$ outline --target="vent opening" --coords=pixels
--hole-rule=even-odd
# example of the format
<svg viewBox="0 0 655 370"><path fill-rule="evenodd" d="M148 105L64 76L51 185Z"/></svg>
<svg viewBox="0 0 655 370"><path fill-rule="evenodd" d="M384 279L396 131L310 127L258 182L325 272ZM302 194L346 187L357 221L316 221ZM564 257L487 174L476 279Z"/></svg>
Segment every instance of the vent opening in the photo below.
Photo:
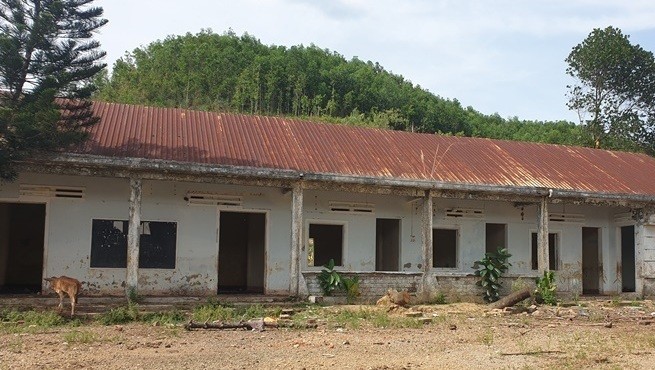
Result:
<svg viewBox="0 0 655 370"><path fill-rule="evenodd" d="M85 197L85 187L56 186L22 184L21 183L19 190L20 197L29 197L52 198L58 198L81 199Z"/></svg>
<svg viewBox="0 0 655 370"><path fill-rule="evenodd" d="M211 205L215 206L236 207L242 207L243 203L243 200L241 196L227 195L220 194L200 193L188 193L186 199L189 205Z"/></svg>
<svg viewBox="0 0 655 370"><path fill-rule="evenodd" d="M330 211L334 212L349 213L374 213L374 205L369 203L361 203L339 202L330 202L329 207Z"/></svg>
<svg viewBox="0 0 655 370"><path fill-rule="evenodd" d="M584 222L584 215L580 214L556 213L550 213L549 216L549 220L550 222L575 223L579 223Z"/></svg>
<svg viewBox="0 0 655 370"><path fill-rule="evenodd" d="M445 216L448 218L456 218L475 219L479 219L484 218L484 210L480 209L455 208L454 208L446 208L445 211Z"/></svg>

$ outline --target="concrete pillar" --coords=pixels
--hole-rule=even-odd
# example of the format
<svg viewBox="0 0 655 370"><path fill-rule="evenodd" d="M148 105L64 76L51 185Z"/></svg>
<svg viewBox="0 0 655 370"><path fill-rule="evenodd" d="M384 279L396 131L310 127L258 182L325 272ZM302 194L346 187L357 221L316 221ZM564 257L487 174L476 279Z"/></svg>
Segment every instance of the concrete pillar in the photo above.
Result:
<svg viewBox="0 0 655 370"><path fill-rule="evenodd" d="M293 186L292 195L292 214L291 237L291 255L290 278L290 295L300 296L300 281L302 280L300 276L303 240L303 192L302 183L298 183Z"/></svg>
<svg viewBox="0 0 655 370"><path fill-rule="evenodd" d="M538 229L537 242L537 254L538 258L537 260L539 276L543 276L544 271L549 271L549 234L548 225L549 221L548 210L548 204L547 199L545 196L538 205L537 214L537 225Z"/></svg>
<svg viewBox="0 0 655 370"><path fill-rule="evenodd" d="M131 178L130 181L129 218L127 241L127 258L126 281L126 294L128 298L132 295L137 293L138 283L139 250L140 238L141 210L142 186L142 179Z"/></svg>
<svg viewBox="0 0 655 370"><path fill-rule="evenodd" d="M655 293L655 214L652 209L641 209L636 212L635 239L635 292L642 298L646 296L652 297Z"/></svg>
<svg viewBox="0 0 655 370"><path fill-rule="evenodd" d="M422 295L424 300L430 300L431 286L430 274L433 264L433 195L431 190L427 190L423 199L422 216L422 262L423 282Z"/></svg>

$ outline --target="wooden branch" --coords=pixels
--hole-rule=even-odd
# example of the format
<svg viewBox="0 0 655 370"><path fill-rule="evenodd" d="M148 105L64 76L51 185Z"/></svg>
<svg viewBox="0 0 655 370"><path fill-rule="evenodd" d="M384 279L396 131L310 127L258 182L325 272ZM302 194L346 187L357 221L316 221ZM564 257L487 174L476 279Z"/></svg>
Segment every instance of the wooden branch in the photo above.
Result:
<svg viewBox="0 0 655 370"><path fill-rule="evenodd" d="M199 323L192 320L183 326L188 330L197 329L215 329L219 330L234 329L242 329L262 331L267 327L272 328L288 327L301 328L317 328L317 324L313 323L298 324L298 323L279 321L275 323L269 323L260 318L258 319L254 319L247 321L241 321L233 323L216 322L210 323L209 322Z"/></svg>
<svg viewBox="0 0 655 370"><path fill-rule="evenodd" d="M501 353L501 355L506 356L511 356L530 355L548 354L555 353L564 353L563 351L557 350L539 350L537 351L516 352L510 353Z"/></svg>

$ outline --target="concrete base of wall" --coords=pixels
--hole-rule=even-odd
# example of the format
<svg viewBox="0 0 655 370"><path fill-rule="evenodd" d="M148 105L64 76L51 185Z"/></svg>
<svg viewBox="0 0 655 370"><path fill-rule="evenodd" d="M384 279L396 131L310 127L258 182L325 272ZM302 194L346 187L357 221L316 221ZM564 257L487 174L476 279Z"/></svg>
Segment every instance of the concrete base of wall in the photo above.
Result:
<svg viewBox="0 0 655 370"><path fill-rule="evenodd" d="M358 276L360 283L360 296L357 302L373 303L386 294L387 290L392 288L400 291L404 289L413 294L422 292L422 273L358 272L345 272L340 275L349 277ZM476 283L479 279L473 275L453 275L433 274L430 278L429 296L428 301L435 301L438 296L443 295L446 301L450 303L464 301L481 303L483 290ZM517 289L526 286L535 287L534 279L530 277L505 277L501 279L502 284L501 295L506 295ZM303 272L309 295L323 295L318 280L319 272Z"/></svg>
<svg viewBox="0 0 655 370"><path fill-rule="evenodd" d="M643 278L642 281L643 292L639 295L643 298L655 298L655 278Z"/></svg>
<svg viewBox="0 0 655 370"><path fill-rule="evenodd" d="M405 273L383 272L359 272L353 273L349 272L345 272L340 275L347 277L358 276L360 284L360 295L357 301L359 302L374 303L381 297L386 294L387 290L392 288L400 291L404 289L411 293L417 293L420 289L422 273ZM302 272L304 277L309 295L323 295L318 279L319 272Z"/></svg>

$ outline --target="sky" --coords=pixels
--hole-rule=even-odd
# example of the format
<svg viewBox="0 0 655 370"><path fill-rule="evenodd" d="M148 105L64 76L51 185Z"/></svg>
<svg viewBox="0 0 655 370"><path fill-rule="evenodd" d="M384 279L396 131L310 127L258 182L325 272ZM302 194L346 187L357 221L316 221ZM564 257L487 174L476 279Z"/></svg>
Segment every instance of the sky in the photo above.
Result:
<svg viewBox="0 0 655 370"><path fill-rule="evenodd" d="M93 5L102 7L109 22L96 36L107 53L105 62L110 66L125 53L171 35L194 34L205 28L221 34L230 29L239 35L247 32L267 45L314 45L337 52L348 59L355 57L379 63L387 70L397 74L443 98L456 99L465 107L471 106L482 113L532 120L568 120L578 123L577 113L567 108L566 86L576 82L566 75L565 59L573 47L583 41L594 28L617 27L630 37L631 43L640 45L645 49L655 53L655 0L352 0L96 0Z"/></svg>

